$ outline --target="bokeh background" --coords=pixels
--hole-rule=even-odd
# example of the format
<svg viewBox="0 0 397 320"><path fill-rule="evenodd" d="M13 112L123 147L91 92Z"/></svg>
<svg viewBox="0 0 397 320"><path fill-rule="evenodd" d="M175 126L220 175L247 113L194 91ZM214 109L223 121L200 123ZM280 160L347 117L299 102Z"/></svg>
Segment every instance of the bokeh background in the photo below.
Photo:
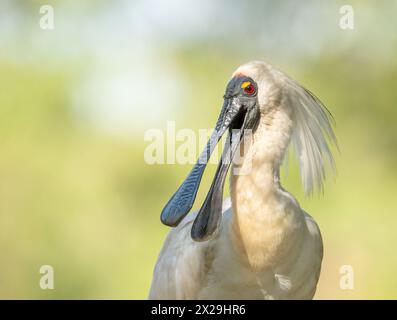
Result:
<svg viewBox="0 0 397 320"><path fill-rule="evenodd" d="M190 169L191 165L147 165L143 156L148 143L143 136L148 129L155 128L165 131L167 120L175 120L177 129L212 128L217 117L226 83L236 67L250 60L264 60L287 73L312 91L328 106L335 118L340 151L336 156L338 174L326 183L324 195L304 198L296 166L292 164L284 184L319 223L324 238L325 254L316 299L397 299L397 214L396 210L397 164L397 62L396 1L210 1L50 1L0 0L0 298L94 299L145 299L147 295L156 258L168 229L159 222L159 215L163 206ZM53 265L55 272L55 290L43 290L39 288L40 265ZM55 12L55 29L43 31L39 25L41 5L52 5ZM354 8L354 31L339 28L340 7L347 4ZM352 265L354 272L354 290L342 290L339 285L342 265ZM204 179L196 207L203 201L211 177L212 166Z"/></svg>

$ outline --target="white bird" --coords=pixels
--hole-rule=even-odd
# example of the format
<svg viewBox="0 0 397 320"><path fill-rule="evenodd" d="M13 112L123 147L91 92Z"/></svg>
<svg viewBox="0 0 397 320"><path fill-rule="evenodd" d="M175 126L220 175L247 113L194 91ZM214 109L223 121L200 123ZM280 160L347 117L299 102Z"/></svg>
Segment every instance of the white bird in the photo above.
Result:
<svg viewBox="0 0 397 320"><path fill-rule="evenodd" d="M297 200L281 186L278 174L289 144L294 146L299 161L302 183L306 193L310 194L316 186L321 189L325 178L325 166L328 161L334 168L334 161L330 147L336 140L332 127L332 117L326 108L314 95L287 76L266 63L255 61L240 66L234 73L226 89L223 107L212 137L192 171L165 207L161 216L161 222L174 227L167 236L155 267L149 299L311 299L314 295L319 277L323 253L323 246L320 231L314 219L301 208ZM210 190L201 209L197 212L187 215L193 204L205 165L217 142L225 131L229 132L230 144L225 146L223 155ZM238 167L233 163L230 177L231 197L222 203L222 196L225 177L237 145L245 151ZM245 138L252 131L251 141L247 143ZM244 174L234 174L235 169L243 170Z"/></svg>

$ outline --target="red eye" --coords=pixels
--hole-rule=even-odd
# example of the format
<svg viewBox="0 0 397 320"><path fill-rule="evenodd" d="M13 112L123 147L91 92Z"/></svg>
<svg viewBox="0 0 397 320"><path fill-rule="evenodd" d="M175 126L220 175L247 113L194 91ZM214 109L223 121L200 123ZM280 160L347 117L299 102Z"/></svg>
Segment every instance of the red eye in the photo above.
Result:
<svg viewBox="0 0 397 320"><path fill-rule="evenodd" d="M244 88L244 90L246 93L251 94L255 93L255 89L253 85L248 85L248 86Z"/></svg>

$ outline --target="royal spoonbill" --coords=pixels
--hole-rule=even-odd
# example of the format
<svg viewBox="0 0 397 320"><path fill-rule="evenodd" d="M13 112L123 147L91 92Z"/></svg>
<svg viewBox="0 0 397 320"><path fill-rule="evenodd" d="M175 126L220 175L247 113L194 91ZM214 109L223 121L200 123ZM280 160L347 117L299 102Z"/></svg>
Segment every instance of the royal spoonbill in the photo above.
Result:
<svg viewBox="0 0 397 320"><path fill-rule="evenodd" d="M160 220L165 224L174 227L168 234L156 264L149 296L150 299L311 299L315 292L320 272L323 253L323 245L319 228L313 218L301 208L297 200L281 186L279 171L288 146L292 143L298 157L302 183L306 193L310 194L314 188L322 189L327 161L334 168L331 144L337 145L332 126L332 117L320 100L292 79L266 63L255 61L240 66L233 74L226 88L223 105L213 133L204 151L188 176L163 209ZM206 163L216 144L227 130L229 136L207 197L199 211L188 215L194 201ZM223 187L231 159L238 148L245 149L238 168L245 174L230 174L230 198L222 201ZM251 140L246 146L244 137L249 133L253 134ZM232 162L232 170L236 165Z"/></svg>

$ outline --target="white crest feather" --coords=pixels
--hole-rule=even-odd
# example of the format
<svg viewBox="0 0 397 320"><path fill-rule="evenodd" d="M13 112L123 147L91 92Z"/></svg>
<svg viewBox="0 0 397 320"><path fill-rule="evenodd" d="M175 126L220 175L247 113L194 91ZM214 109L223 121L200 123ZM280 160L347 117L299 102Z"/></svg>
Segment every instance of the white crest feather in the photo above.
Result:
<svg viewBox="0 0 397 320"><path fill-rule="evenodd" d="M316 187L322 192L324 179L326 178L325 168L326 161L330 164L331 168L335 171L335 164L330 145L333 144L337 147L337 141L332 126L333 119L330 113L317 97L288 77L286 84L288 92L288 102L293 112L294 129L292 133L291 142L294 148L299 162L301 179L306 194L311 194Z"/></svg>

